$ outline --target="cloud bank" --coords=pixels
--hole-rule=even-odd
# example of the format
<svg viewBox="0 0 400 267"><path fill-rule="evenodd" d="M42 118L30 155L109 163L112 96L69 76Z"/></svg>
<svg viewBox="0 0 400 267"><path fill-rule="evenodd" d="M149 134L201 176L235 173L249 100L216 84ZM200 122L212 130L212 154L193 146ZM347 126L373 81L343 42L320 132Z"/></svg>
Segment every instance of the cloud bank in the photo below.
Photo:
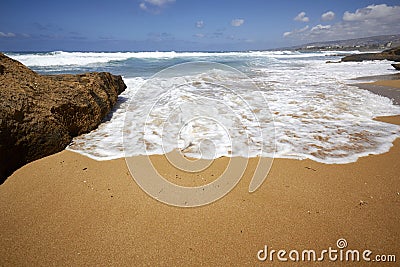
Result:
<svg viewBox="0 0 400 267"><path fill-rule="evenodd" d="M389 6L385 4L378 5L371 5L352 11L345 11L341 20L335 23L326 25L320 24L310 27L306 27L289 31L283 33L283 37L296 39L302 41L323 41L343 39L358 38L376 35L395 34L400 33L400 6ZM336 14L332 11L328 11L321 15L321 20L327 22L333 20ZM305 13L301 11L294 19L298 18L301 21L305 21Z"/></svg>

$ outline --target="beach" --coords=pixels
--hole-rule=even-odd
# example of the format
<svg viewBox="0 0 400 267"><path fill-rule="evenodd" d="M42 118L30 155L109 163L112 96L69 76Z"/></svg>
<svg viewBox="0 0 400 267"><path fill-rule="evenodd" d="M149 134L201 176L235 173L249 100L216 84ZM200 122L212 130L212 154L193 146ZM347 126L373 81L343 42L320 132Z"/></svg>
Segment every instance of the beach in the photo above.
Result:
<svg viewBox="0 0 400 267"><path fill-rule="evenodd" d="M29 266L205 266L400 266L400 1L394 1L254 1L197 1L163 0L73 1L2 1L0 24L0 267Z"/></svg>
<svg viewBox="0 0 400 267"><path fill-rule="evenodd" d="M131 176L124 159L97 161L73 152L66 150L28 164L18 170L0 186L1 266L27 265L116 266L126 265L199 266L246 266L283 264L291 267L294 262L280 262L275 254L262 263L256 255L267 246L269 250L315 250L318 258L322 250L339 249L337 243L338 239L345 239L348 245L341 250L372 250L371 261L378 255L396 255L398 262L400 255L400 160L400 140L396 139L389 152L359 158L356 162L344 164L323 164L311 160L275 159L266 180L255 192L249 193L248 188L257 160L252 158L247 169L237 186L223 198L206 206L194 208L178 208L161 203L147 195L135 182ZM196 175L206 181L221 172L226 163L227 158L218 158L211 167ZM186 177L166 166L161 156L153 155L152 159L160 172L165 172L172 182L175 177ZM338 258L334 264L325 253L325 257L318 266L344 266L347 262ZM400 125L400 116L378 118L383 122ZM193 174L185 181L185 185L198 185L196 178ZM353 266L366 266L362 259L357 263L349 263ZM400 86L400 81L390 81L390 86ZM394 266L394 263L379 263L378 266ZM299 266L309 263L299 261Z"/></svg>

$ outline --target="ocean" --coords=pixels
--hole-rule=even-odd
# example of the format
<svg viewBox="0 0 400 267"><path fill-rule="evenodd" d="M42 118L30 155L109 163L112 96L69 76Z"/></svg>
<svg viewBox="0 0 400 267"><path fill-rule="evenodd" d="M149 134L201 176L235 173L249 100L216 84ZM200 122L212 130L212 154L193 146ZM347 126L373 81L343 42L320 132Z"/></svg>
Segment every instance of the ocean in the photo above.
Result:
<svg viewBox="0 0 400 267"><path fill-rule="evenodd" d="M117 105L97 129L87 134L76 137L67 149L98 160L108 160L138 155L164 154L176 149L190 157L211 159L226 156L254 157L259 156L281 158L308 159L329 164L355 162L359 157L387 152L396 138L400 137L400 126L374 121L375 116L400 115L400 107L393 104L392 100L351 85L359 82L356 77L382 75L394 73L388 61L360 62L349 62L329 65L325 61L337 61L344 53L356 53L357 51L302 52L292 51L209 52L70 52L56 51L44 53L6 53L41 74L77 73L105 71L122 76L128 88L119 97Z"/></svg>

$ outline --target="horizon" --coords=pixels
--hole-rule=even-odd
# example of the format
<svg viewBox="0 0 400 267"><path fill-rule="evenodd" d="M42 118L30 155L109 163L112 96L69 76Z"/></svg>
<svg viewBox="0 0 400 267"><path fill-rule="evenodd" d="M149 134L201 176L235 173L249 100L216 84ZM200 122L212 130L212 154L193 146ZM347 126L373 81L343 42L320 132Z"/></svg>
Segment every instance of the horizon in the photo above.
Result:
<svg viewBox="0 0 400 267"><path fill-rule="evenodd" d="M267 49L241 50L186 50L34 50L8 51L4 50L0 52L7 53L53 53L57 52L76 53L131 53L150 53L154 52L167 53L171 52L178 53L241 53L250 52L283 51L289 51L296 50L299 48L320 43L332 43L337 42L348 41L380 37L393 36L400 36L400 34L390 34L386 35L377 35L357 38L347 39L338 39L318 42L314 42L302 43L297 45L286 47L279 47ZM339 47L337 50L341 51ZM335 49L331 51L336 51ZM375 51L376 49L371 50Z"/></svg>
<svg viewBox="0 0 400 267"><path fill-rule="evenodd" d="M42 1L33 3L16 0L2 5L4 15L0 18L0 52L49 52L53 51L82 52L220 52L264 51L282 49L315 42L355 39L375 36L400 34L400 26L400 6L397 1L326 1L317 4L309 0L292 2L288 0L269 2L257 0L244 2L220 1L216 3L209 1L155 0L124 0L118 5L104 1L87 1L83 3L73 0L67 4Z"/></svg>

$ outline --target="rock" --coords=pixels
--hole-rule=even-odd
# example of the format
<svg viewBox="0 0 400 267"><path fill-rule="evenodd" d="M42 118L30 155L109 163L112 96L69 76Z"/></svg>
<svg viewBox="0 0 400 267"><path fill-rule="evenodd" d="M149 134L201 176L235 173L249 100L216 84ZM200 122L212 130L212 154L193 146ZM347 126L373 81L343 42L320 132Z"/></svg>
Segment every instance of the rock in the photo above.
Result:
<svg viewBox="0 0 400 267"><path fill-rule="evenodd" d="M344 57L340 60L344 62L353 61L358 62L366 60L386 60L400 62L400 47L396 47L391 49L385 50L379 53L367 53L355 54Z"/></svg>
<svg viewBox="0 0 400 267"><path fill-rule="evenodd" d="M400 63L395 63L397 64L391 64L396 70L400 70Z"/></svg>
<svg viewBox="0 0 400 267"><path fill-rule="evenodd" d="M120 76L115 76L109 73L88 73L76 75L55 75L47 76L38 74L17 61L10 58L0 52L0 183L3 183L8 176L17 169L27 163L63 150L71 141L73 137L90 131L96 128L110 111L117 101L118 95L125 90L126 86Z"/></svg>

